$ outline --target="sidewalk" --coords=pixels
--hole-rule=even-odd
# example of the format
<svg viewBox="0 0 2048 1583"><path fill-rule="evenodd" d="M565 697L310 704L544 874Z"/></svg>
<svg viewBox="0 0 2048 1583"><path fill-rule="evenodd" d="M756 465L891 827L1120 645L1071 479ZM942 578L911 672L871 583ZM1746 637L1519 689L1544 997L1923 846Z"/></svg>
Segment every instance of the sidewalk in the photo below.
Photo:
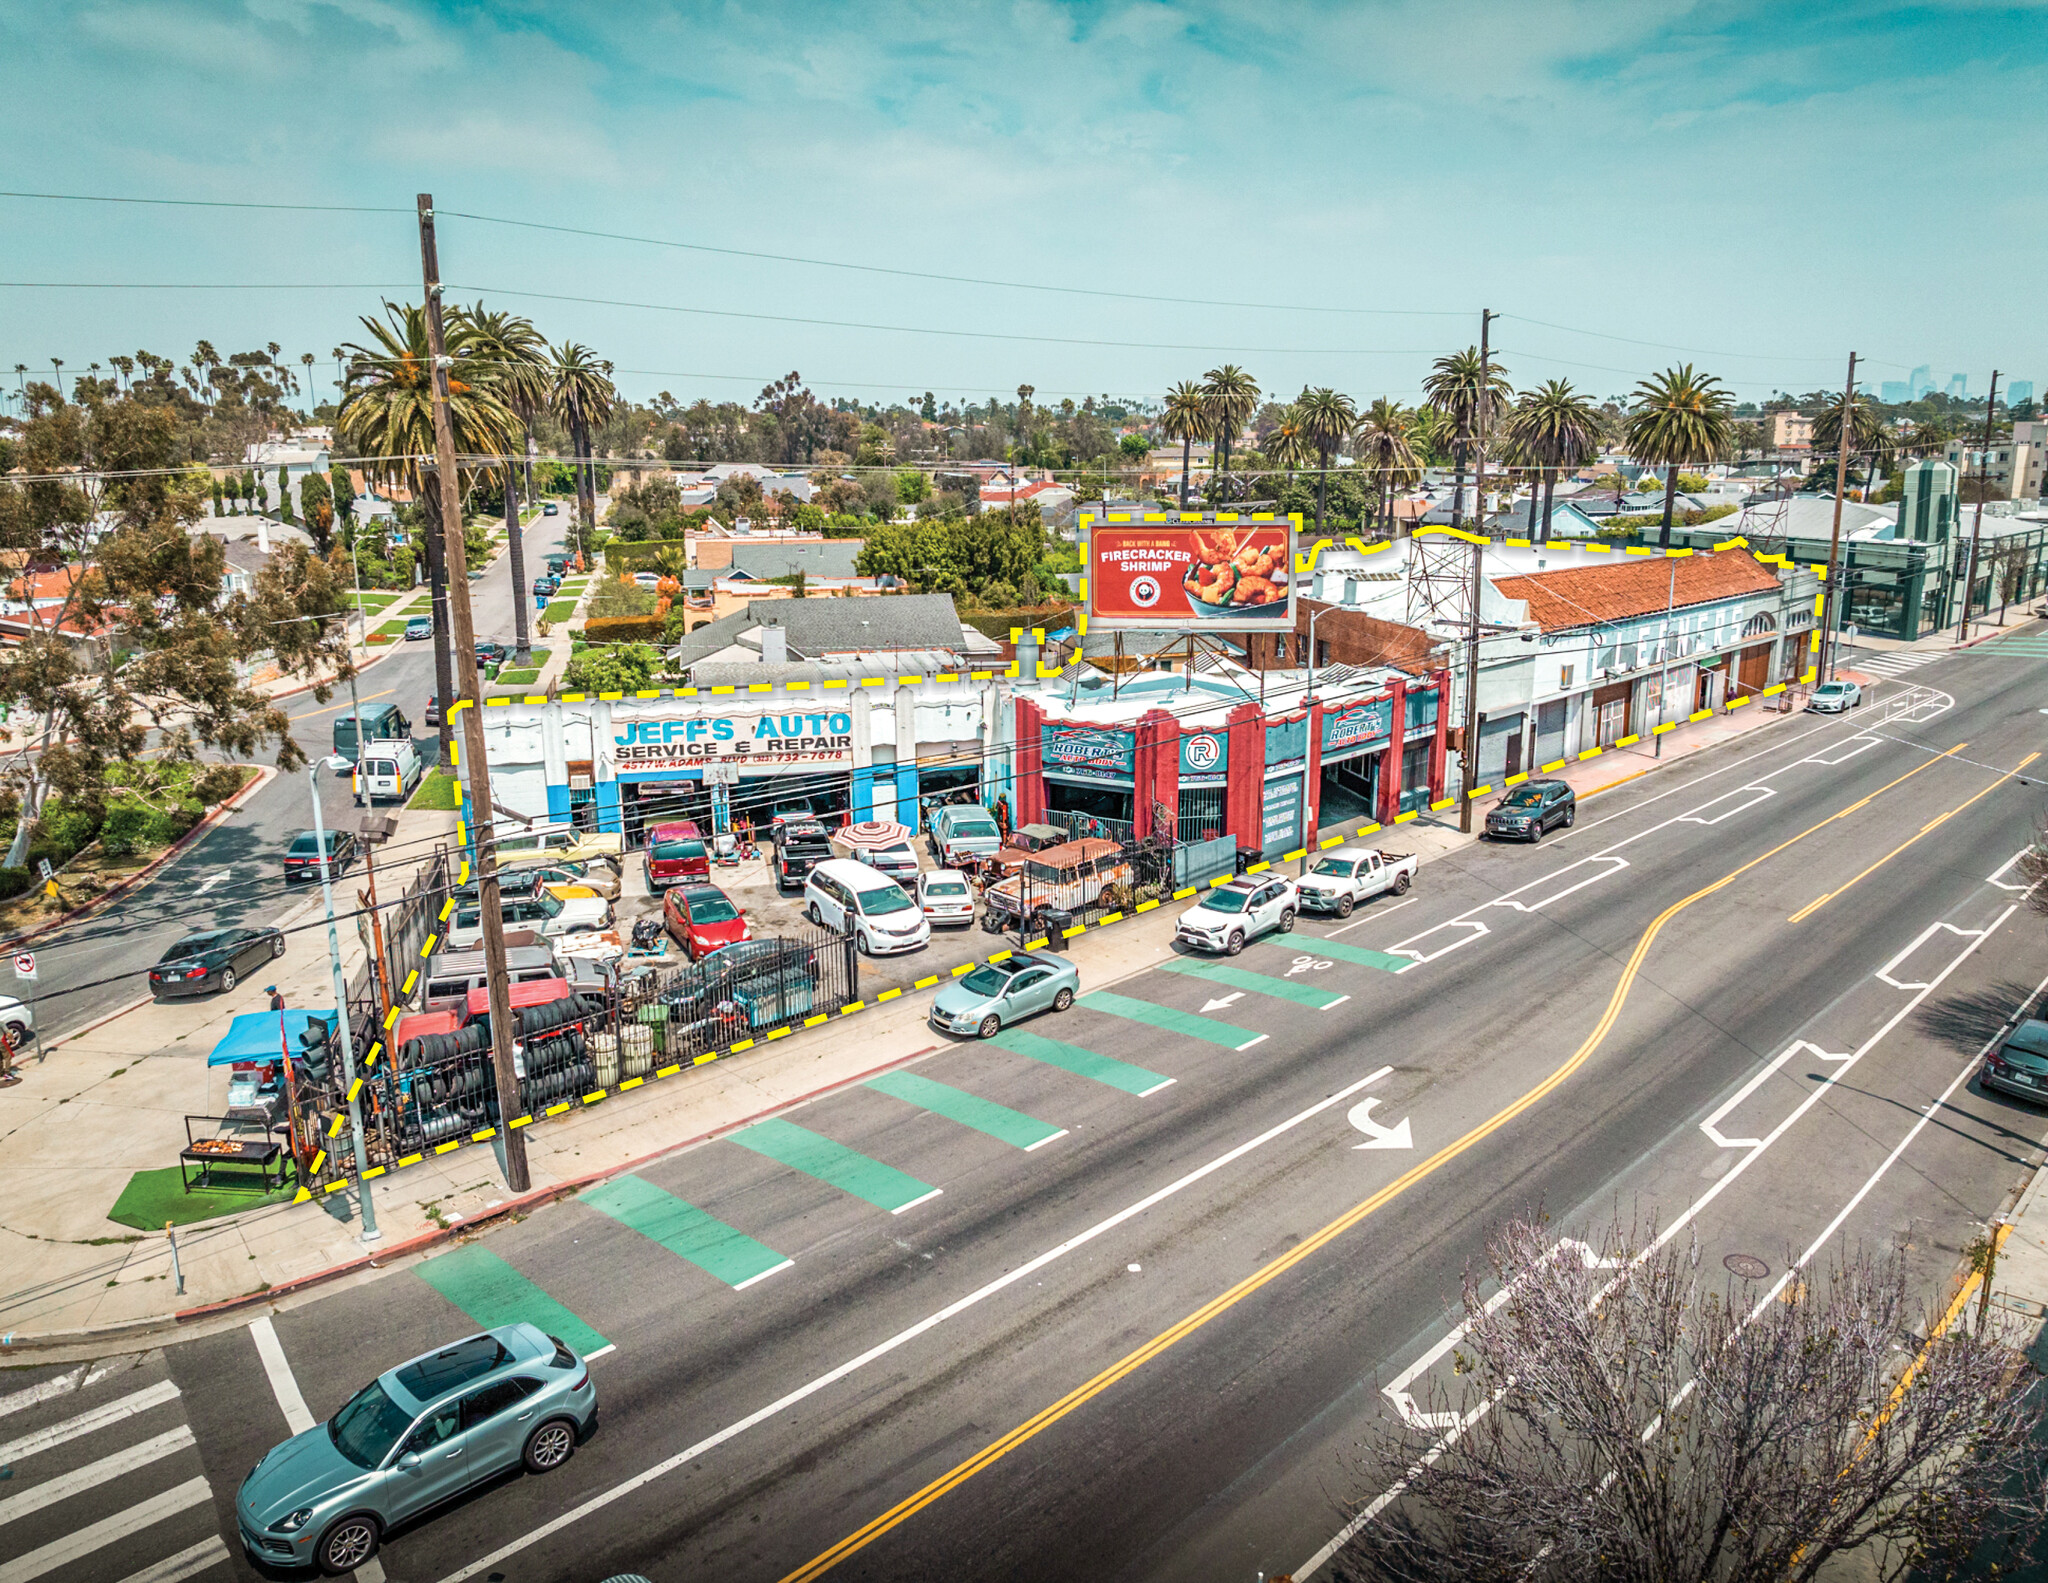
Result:
<svg viewBox="0 0 2048 1583"><path fill-rule="evenodd" d="M226 1074L207 1074L203 1058L235 1012L258 1008L263 997L250 992L215 1001L125 1013L55 1048L14 1096L33 1092L35 1107L0 1135L0 1243L10 1278L0 1300L0 1347L58 1344L92 1332L196 1321L208 1305L258 1301L325 1280L371 1280L375 1269L490 1217L526 1211L560 1193L919 1058L940 1045L926 1024L927 996L914 993L601 1100L524 1131L533 1189L515 1199L504 1187L497 1142L467 1146L384 1175L372 1183L382 1238L368 1250L358 1239L353 1188L322 1200L261 1208L181 1230L177 1239L187 1291L176 1294L163 1235L141 1236L104 1218L131 1172L175 1164L186 1113L212 1113ZM1180 906L1170 904L1113 926L1088 930L1071 944L1090 988L1112 984L1167 957ZM280 964L280 983L293 1004L327 1004L332 997L323 933L312 930ZM1667 735L1664 759L1676 762L1786 718L1747 709ZM1431 860L1469 846L1447 807L1374 837ZM1654 768L1647 743L1574 764L1561 773L1586 797ZM342 951L352 971L361 954L346 925Z"/></svg>

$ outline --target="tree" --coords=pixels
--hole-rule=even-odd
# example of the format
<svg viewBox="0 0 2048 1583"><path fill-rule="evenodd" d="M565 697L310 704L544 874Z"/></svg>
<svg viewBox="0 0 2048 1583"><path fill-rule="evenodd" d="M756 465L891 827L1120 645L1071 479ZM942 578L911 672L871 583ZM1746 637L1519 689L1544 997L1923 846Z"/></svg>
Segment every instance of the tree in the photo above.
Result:
<svg viewBox="0 0 2048 1583"><path fill-rule="evenodd" d="M1793 1271L1791 1283L1710 1282L1697 1244L1611 1226L1592 1243L1559 1242L1552 1229L1523 1221L1493 1237L1485 1269L1465 1276L1458 1384L1418 1391L1414 1417L1464 1427L1382 1430L1366 1463L1372 1489L1405 1478L1403 1495L1356 1535L1339 1565L1349 1579L1695 1583L1806 1583L1852 1555L1858 1576L1948 1575L1990 1529L2003 1526L2026 1550L2041 1516L2040 1481L2031 1439L2042 1419L2030 1372L1994 1327L1953 1329L1922 1346L1911 1337L1934 1318L1915 1311L1902 1254L1848 1254L1827 1272ZM1900 1376L1901 1343L1918 1354Z"/></svg>
<svg viewBox="0 0 2048 1583"><path fill-rule="evenodd" d="M1275 425L1265 444L1265 453L1270 464L1285 469L1290 483L1296 469L1309 464L1315 454L1306 433L1305 421L1298 403L1282 408Z"/></svg>
<svg viewBox="0 0 2048 1583"><path fill-rule="evenodd" d="M1217 444L1216 464L1212 468L1212 479L1220 480L1228 471L1230 453L1236 436L1258 406L1260 389L1256 381L1238 365L1225 364L1207 372L1201 391L1211 433Z"/></svg>
<svg viewBox="0 0 2048 1583"><path fill-rule="evenodd" d="M424 309L385 302L383 319L362 318L370 340L346 346L345 396L336 427L379 476L404 487L424 508L435 633L437 696L452 700L456 695L449 642L440 494L427 459L435 455L430 345ZM457 457L503 457L509 454L516 419L495 392L496 369L474 357L472 333L460 319L444 323L449 393L448 415ZM452 717L443 710L440 724L441 763L452 762Z"/></svg>
<svg viewBox="0 0 2048 1583"><path fill-rule="evenodd" d="M319 554L326 556L332 548L332 529L335 517L333 508L331 487L326 476L316 471L309 471L303 476L300 487L300 508L306 528Z"/></svg>
<svg viewBox="0 0 2048 1583"><path fill-rule="evenodd" d="M1461 525L1463 518L1463 479L1471 444L1481 439L1494 411L1506 407L1513 397L1502 367L1489 356L1483 363L1476 345L1461 352L1439 357L1424 382L1424 393L1430 407L1442 415L1452 427L1454 464L1453 527Z"/></svg>
<svg viewBox="0 0 2048 1583"><path fill-rule="evenodd" d="M1811 441L1813 454L1836 454L1842 447L1843 406L1846 401L1850 409L1849 426L1851 455L1864 454L1870 457L1869 482L1874 483L1878 464L1895 456L1898 448L1898 437L1890 422L1881 415L1869 398L1858 399L1846 394L1815 418Z"/></svg>
<svg viewBox="0 0 2048 1583"><path fill-rule="evenodd" d="M289 524L294 521L294 517L289 470L285 465L278 468L278 486L280 507L279 518L282 523Z"/></svg>
<svg viewBox="0 0 2048 1583"><path fill-rule="evenodd" d="M242 497L242 482L239 474L231 473L222 481L221 488L227 499L229 510L228 514L232 516L238 514L234 509L236 503Z"/></svg>
<svg viewBox="0 0 2048 1583"><path fill-rule="evenodd" d="M214 517L219 517L223 515L223 485L220 478L214 477L211 483L211 497Z"/></svg>
<svg viewBox="0 0 2048 1583"><path fill-rule="evenodd" d="M499 396L519 419L523 437L530 438L535 417L546 408L549 399L551 366L548 344L526 317L502 311L488 311L480 301L471 309L455 310L473 343L475 357L495 367ZM503 508L513 588L517 591L528 588L514 471L516 463L509 455L506 462ZM525 597L515 597L515 663L523 667L531 661L530 614Z"/></svg>
<svg viewBox="0 0 2048 1583"><path fill-rule="evenodd" d="M1300 415L1304 439L1313 447L1319 458L1316 522L1318 535L1323 529L1331 463L1336 451L1347 442L1358 421L1358 412L1350 397L1325 387L1303 393L1297 401L1296 410Z"/></svg>
<svg viewBox="0 0 2048 1583"><path fill-rule="evenodd" d="M1150 453L1151 445L1146 435L1140 432L1130 432L1122 435L1118 442L1118 451L1125 461L1133 463L1141 463Z"/></svg>
<svg viewBox="0 0 2048 1583"><path fill-rule="evenodd" d="M1560 469L1579 467L1596 452L1600 425L1598 413L1590 399L1576 392L1568 381L1553 378L1537 389L1523 393L1507 424L1508 439L1526 460L1541 469L1542 502L1540 519L1532 536L1537 544L1548 543L1556 479Z"/></svg>
<svg viewBox="0 0 2048 1583"><path fill-rule="evenodd" d="M553 413L568 427L577 464L577 496L583 546L587 554L595 517L595 479L592 464L592 429L608 420L616 406L617 392L609 376L612 364L596 359L588 348L578 343L565 343L554 349L549 404Z"/></svg>
<svg viewBox="0 0 2048 1583"><path fill-rule="evenodd" d="M1658 547L1669 548L1678 470L1683 463L1712 461L1727 453L1730 441L1730 400L1715 377L1696 373L1689 363L1652 376L1638 385L1624 437L1633 458L1650 466L1663 466L1666 476Z"/></svg>
<svg viewBox="0 0 2048 1583"><path fill-rule="evenodd" d="M897 498L905 504L916 505L931 497L931 479L927 473L919 469L905 469L894 475Z"/></svg>
<svg viewBox="0 0 2048 1583"><path fill-rule="evenodd" d="M354 534L353 507L356 497L349 471L346 467L336 464L329 467L329 484L335 517L342 524L344 541L352 545Z"/></svg>
<svg viewBox="0 0 2048 1583"><path fill-rule="evenodd" d="M605 692L631 693L647 688L660 666L661 655L652 645L638 643L591 645L572 657L563 675L562 690L596 695Z"/></svg>
<svg viewBox="0 0 2048 1583"><path fill-rule="evenodd" d="M1188 503L1191 442L1208 434L1211 421L1211 413L1202 388L1189 381L1181 381L1168 392L1161 429L1167 440L1179 440L1183 447L1183 462L1179 498L1180 508L1186 511Z"/></svg>
<svg viewBox="0 0 2048 1583"><path fill-rule="evenodd" d="M1361 463L1374 479L1376 498L1375 513L1382 533L1393 538L1392 502L1395 491L1412 486L1423 474L1415 443L1415 417L1395 399L1383 397L1373 401L1361 420L1355 437Z"/></svg>

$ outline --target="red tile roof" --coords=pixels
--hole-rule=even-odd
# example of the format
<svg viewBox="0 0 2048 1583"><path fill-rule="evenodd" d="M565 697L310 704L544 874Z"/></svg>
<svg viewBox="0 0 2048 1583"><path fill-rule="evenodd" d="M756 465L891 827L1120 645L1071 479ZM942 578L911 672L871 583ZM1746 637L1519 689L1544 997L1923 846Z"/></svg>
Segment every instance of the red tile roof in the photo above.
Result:
<svg viewBox="0 0 2048 1583"><path fill-rule="evenodd" d="M1506 598L1527 601L1529 618L1548 631L1646 616L1671 608L1683 608L1776 589L1779 585L1777 575L1742 549L1676 559L1635 557L1613 563L1493 579L1495 588Z"/></svg>

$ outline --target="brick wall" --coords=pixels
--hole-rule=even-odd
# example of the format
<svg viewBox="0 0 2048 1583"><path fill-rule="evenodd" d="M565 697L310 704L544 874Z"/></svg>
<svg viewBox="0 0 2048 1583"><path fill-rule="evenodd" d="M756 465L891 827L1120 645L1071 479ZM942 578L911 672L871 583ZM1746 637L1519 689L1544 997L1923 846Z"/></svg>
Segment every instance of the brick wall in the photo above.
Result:
<svg viewBox="0 0 2048 1583"><path fill-rule="evenodd" d="M1296 604L1296 623L1285 660L1276 657L1274 636L1261 632L1246 637L1248 663L1255 669L1304 667L1310 660L1308 648L1311 619L1315 621L1315 639L1324 651L1319 663L1361 666L1389 665L1416 674L1432 669L1431 658L1442 642L1415 628L1362 613L1301 598Z"/></svg>

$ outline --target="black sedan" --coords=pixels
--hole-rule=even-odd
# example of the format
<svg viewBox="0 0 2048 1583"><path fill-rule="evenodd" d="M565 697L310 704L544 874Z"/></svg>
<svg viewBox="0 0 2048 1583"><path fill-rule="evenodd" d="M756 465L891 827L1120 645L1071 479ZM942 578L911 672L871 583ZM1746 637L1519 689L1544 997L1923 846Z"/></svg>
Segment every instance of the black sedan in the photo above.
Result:
<svg viewBox="0 0 2048 1583"><path fill-rule="evenodd" d="M283 861L285 879L288 884L303 880L318 881L321 876L321 852L317 833L310 830L298 833L285 853ZM338 877L356 856L357 838L349 831L330 829L325 832L328 864L333 877Z"/></svg>
<svg viewBox="0 0 2048 1583"><path fill-rule="evenodd" d="M212 930L194 933L172 944L148 974L150 992L156 1001L234 989L242 976L258 970L264 963L283 955L287 945L281 931L267 927Z"/></svg>

